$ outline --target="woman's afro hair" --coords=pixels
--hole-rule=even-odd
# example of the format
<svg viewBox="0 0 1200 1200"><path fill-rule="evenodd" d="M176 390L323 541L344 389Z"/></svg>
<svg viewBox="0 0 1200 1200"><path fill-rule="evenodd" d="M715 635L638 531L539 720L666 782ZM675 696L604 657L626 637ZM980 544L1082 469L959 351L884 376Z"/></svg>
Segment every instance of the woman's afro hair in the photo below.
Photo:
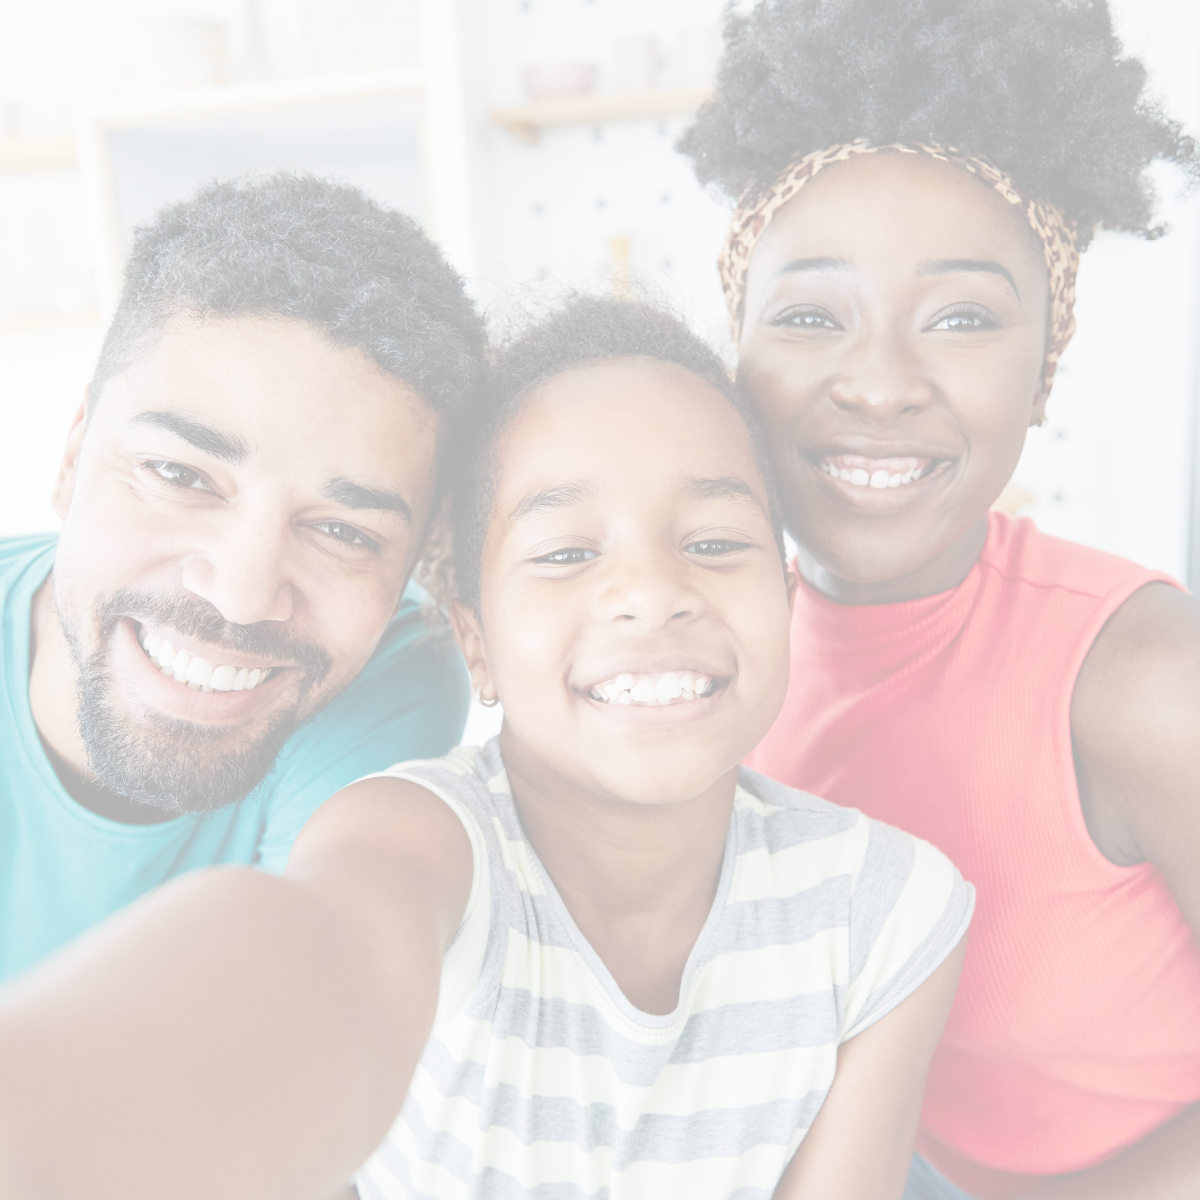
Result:
<svg viewBox="0 0 1200 1200"><path fill-rule="evenodd" d="M729 11L716 92L681 139L679 149L693 159L697 176L734 198L758 199L795 158L820 148L864 138L874 144L935 142L993 162L1035 199L1052 202L1077 223L1082 246L1099 227L1157 237L1164 231L1152 225L1155 195L1143 172L1156 158L1176 163L1193 182L1200 174L1196 143L1145 94L1146 72L1139 60L1123 56L1105 0L762 0L746 14Z"/></svg>

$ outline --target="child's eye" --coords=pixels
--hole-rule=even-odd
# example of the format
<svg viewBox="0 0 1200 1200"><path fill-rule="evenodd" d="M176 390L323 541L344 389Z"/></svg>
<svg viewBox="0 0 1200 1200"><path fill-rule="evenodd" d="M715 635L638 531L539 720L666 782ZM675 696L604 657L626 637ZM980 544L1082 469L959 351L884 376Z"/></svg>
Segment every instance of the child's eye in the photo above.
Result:
<svg viewBox="0 0 1200 1200"><path fill-rule="evenodd" d="M688 552L703 556L713 557L727 554L749 548L751 543L735 541L728 539L705 539L689 544L684 548Z"/></svg>
<svg viewBox="0 0 1200 1200"><path fill-rule="evenodd" d="M174 487L212 492L212 490L199 473L179 463L166 460L147 460L141 464L143 468L152 472L160 479Z"/></svg>
<svg viewBox="0 0 1200 1200"><path fill-rule="evenodd" d="M376 553L379 548L379 544L356 528L345 523L329 521L317 524L312 527L326 534L342 544L353 547L362 547Z"/></svg>
<svg viewBox="0 0 1200 1200"><path fill-rule="evenodd" d="M533 563L556 565L571 565L590 560L596 557L595 551L580 547L573 547L554 551L550 553L533 559Z"/></svg>
<svg viewBox="0 0 1200 1200"><path fill-rule="evenodd" d="M839 330L843 327L828 311L815 307L797 307L788 309L775 318L772 323L777 326L788 327L801 330Z"/></svg>
<svg viewBox="0 0 1200 1200"><path fill-rule="evenodd" d="M957 333L986 331L998 328L998 323L994 315L988 310L979 306L967 304L958 306L940 314L928 328L929 331L944 331Z"/></svg>

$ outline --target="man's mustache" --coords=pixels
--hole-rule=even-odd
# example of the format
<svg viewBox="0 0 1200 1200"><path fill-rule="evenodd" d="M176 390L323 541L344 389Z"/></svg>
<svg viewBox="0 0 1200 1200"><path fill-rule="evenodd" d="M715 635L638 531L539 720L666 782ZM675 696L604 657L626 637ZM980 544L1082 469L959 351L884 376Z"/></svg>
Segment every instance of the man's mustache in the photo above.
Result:
<svg viewBox="0 0 1200 1200"><path fill-rule="evenodd" d="M127 587L107 598L96 608L102 633L107 637L120 619L128 617L141 623L164 627L219 647L257 658L293 664L304 669L309 687L318 686L331 668L331 657L320 646L297 637L280 622L266 621L248 625L240 625L227 621L212 604L193 594L168 594Z"/></svg>

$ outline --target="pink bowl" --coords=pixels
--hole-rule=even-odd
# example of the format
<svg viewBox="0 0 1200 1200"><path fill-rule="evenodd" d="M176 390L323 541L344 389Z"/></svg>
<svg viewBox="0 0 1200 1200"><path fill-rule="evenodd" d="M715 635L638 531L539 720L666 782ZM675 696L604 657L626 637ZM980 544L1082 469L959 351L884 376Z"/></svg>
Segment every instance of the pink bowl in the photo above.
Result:
<svg viewBox="0 0 1200 1200"><path fill-rule="evenodd" d="M522 70L522 79L531 100L549 100L588 94L594 89L598 65L593 62L570 60L549 60L530 64Z"/></svg>

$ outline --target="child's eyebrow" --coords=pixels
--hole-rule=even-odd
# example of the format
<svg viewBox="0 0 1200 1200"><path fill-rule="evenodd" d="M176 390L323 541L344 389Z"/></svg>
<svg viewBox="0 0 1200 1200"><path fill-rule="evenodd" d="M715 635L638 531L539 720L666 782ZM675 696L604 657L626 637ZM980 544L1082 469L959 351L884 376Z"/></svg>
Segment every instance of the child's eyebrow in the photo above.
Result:
<svg viewBox="0 0 1200 1200"><path fill-rule="evenodd" d="M735 499L748 501L758 510L762 511L762 504L752 488L742 479L735 477L722 477L702 478L698 477L684 481L683 490L699 499Z"/></svg>
<svg viewBox="0 0 1200 1200"><path fill-rule="evenodd" d="M581 480L554 485L529 494L514 508L509 518L509 524L515 524L533 515L580 503L598 497L601 489L595 480Z"/></svg>

